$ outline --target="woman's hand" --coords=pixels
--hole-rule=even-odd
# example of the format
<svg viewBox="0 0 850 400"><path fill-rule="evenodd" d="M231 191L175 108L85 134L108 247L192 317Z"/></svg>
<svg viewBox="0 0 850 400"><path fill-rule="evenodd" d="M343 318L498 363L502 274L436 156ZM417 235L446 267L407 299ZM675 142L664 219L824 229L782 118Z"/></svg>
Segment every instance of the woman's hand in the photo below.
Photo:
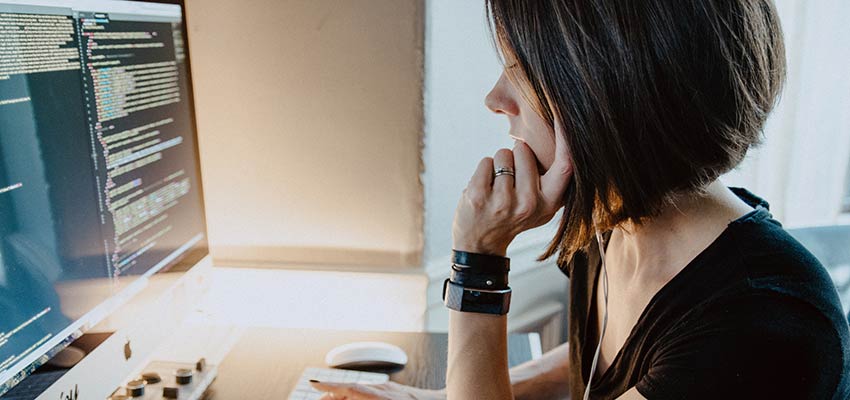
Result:
<svg viewBox="0 0 850 400"><path fill-rule="evenodd" d="M444 390L439 391L420 389L402 385L393 382L389 382L382 384L354 384L319 382L310 382L315 389L326 393L320 400L395 400L399 399L418 400L446 400L446 394Z"/></svg>
<svg viewBox="0 0 850 400"><path fill-rule="evenodd" d="M453 225L454 249L478 253L504 256L508 246L515 236L522 232L542 225L549 221L563 205L563 196L573 172L567 143L560 125L556 123L554 131L555 152L553 163L541 177L538 173L536 158L528 145L519 141L513 150L501 149L491 158L483 158L462 196L457 208ZM509 168L515 170L515 176L506 175L494 176L494 171L500 168Z"/></svg>

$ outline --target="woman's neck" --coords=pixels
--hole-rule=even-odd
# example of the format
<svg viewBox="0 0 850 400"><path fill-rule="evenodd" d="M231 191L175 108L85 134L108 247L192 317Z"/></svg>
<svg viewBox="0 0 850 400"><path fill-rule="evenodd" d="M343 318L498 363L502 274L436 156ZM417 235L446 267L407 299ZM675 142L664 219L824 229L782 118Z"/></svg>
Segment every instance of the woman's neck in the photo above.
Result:
<svg viewBox="0 0 850 400"><path fill-rule="evenodd" d="M704 194L681 195L658 216L638 226L628 225L614 229L606 253L606 260L613 251L617 263L618 273L624 273L634 279L642 280L667 279L672 278L721 234L731 222L753 209L744 202L719 181L715 180L707 188Z"/></svg>

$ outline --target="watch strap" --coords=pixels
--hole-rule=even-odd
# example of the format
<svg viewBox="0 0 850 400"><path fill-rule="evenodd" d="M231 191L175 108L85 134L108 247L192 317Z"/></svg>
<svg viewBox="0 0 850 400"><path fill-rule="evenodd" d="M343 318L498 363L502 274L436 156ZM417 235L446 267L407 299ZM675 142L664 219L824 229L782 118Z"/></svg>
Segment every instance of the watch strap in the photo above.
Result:
<svg viewBox="0 0 850 400"><path fill-rule="evenodd" d="M492 273L476 272L466 269L456 268L456 265L453 265L450 277L450 281L467 288L476 289L499 290L508 288L508 272L498 273L494 272Z"/></svg>
<svg viewBox="0 0 850 400"><path fill-rule="evenodd" d="M506 257L491 255L468 252L457 250L453 250L452 255L452 263L455 264L478 270L495 270L507 272L510 270L510 258Z"/></svg>
<svg viewBox="0 0 850 400"><path fill-rule="evenodd" d="M448 308L456 311L503 315L507 314L510 307L511 289L497 290L474 289L465 287L446 279L443 289L443 302Z"/></svg>

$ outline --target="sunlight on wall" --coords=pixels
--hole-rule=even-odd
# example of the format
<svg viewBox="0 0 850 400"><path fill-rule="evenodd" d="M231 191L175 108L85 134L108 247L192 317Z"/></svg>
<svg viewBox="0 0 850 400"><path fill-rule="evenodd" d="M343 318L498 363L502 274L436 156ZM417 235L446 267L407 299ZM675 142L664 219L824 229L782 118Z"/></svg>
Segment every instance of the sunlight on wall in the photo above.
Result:
<svg viewBox="0 0 850 400"><path fill-rule="evenodd" d="M424 293L427 286L427 277L417 275L250 269L246 268L214 268L212 283L207 296L200 306L210 323L218 325L232 325L249 327L305 328L351 330L418 331L423 330L426 305Z"/></svg>
<svg viewBox="0 0 850 400"><path fill-rule="evenodd" d="M255 0L186 0L198 129L198 135L211 251L216 261L291 262L338 262L324 257L329 253L386 253L387 264L404 257L414 258L405 264L412 267L421 251L421 188L418 180L422 106L421 2L389 0L303 1ZM368 259L357 265L375 265Z"/></svg>

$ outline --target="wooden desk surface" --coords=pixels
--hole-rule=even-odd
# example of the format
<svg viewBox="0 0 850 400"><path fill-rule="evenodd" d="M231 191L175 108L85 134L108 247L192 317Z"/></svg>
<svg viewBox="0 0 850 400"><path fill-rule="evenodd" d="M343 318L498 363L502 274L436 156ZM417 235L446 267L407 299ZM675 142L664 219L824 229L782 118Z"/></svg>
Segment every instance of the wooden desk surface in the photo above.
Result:
<svg viewBox="0 0 850 400"><path fill-rule="evenodd" d="M359 332L307 330L273 329L256 328L247 330L219 366L218 377L208 391L207 399L285 399L306 367L325 367L324 358L327 352L338 345L358 341L381 341L397 345L407 352L410 360L405 368L390 375L392 381L421 388L438 389L445 386L447 343L447 333ZM509 336L509 362L511 366L530 360L533 356L528 334L515 334Z"/></svg>

